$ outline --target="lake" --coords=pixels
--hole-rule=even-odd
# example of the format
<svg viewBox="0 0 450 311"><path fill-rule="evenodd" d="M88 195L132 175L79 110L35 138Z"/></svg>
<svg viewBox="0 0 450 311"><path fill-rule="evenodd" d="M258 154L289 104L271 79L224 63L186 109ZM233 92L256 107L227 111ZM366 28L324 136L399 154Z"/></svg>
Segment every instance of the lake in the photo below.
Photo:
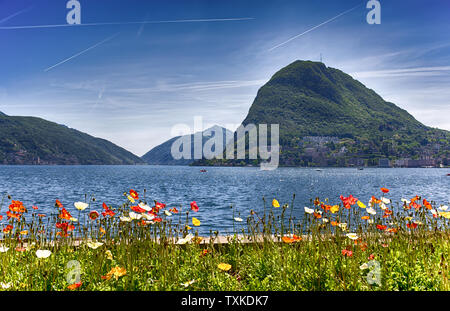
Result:
<svg viewBox="0 0 450 311"><path fill-rule="evenodd" d="M428 200L448 205L449 201L450 169L372 168L361 170L354 168L323 168L319 171L313 168L280 168L274 171L262 171L258 168L246 167L208 167L206 173L202 173L200 167L166 166L0 166L0 193L9 194L16 200L23 201L28 208L37 204L41 213L55 213L54 201L58 198L69 211L74 211L73 202L84 201L85 194L94 194L97 199L92 208L101 211L103 202L116 207L126 201L123 193L131 188L143 195L143 189L147 189L147 198L165 203L170 207L182 207L187 210L191 201L196 200L201 210L195 216L201 220L200 234L209 234L209 229L216 230L223 234L232 231L233 219L230 207L232 204L240 213L244 220L251 210L263 211L263 197L267 198L268 206L274 197L282 204L291 203L293 194L296 194L294 214L298 219L304 215L304 206L318 195L321 199L330 198L332 203L340 203L339 196L352 194L366 204L372 195L380 196L380 187L387 187L392 191L386 196L396 202L403 198L410 198L420 194ZM1 210L5 222L6 203Z"/></svg>

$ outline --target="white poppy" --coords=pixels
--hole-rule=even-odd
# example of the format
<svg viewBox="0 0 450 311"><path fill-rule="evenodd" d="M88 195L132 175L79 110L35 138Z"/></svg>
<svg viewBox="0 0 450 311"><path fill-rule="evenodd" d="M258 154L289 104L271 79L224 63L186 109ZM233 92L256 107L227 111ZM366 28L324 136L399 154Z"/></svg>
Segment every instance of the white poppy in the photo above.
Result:
<svg viewBox="0 0 450 311"><path fill-rule="evenodd" d="M121 216L120 219L122 222L130 222L132 219L129 217Z"/></svg>
<svg viewBox="0 0 450 311"><path fill-rule="evenodd" d="M241 222L244 220L242 218L236 217L233 219L237 222Z"/></svg>
<svg viewBox="0 0 450 311"><path fill-rule="evenodd" d="M74 204L75 208L81 211L85 210L89 205L89 204L82 202L75 202Z"/></svg>
<svg viewBox="0 0 450 311"><path fill-rule="evenodd" d="M151 221L155 219L155 216L152 214L141 214L141 217L145 218L146 220Z"/></svg>
<svg viewBox="0 0 450 311"><path fill-rule="evenodd" d="M48 258L52 253L51 251L47 250L37 250L36 252L36 256L39 258Z"/></svg>
<svg viewBox="0 0 450 311"><path fill-rule="evenodd" d="M188 234L185 238L178 240L177 244L185 244L191 241L194 237L194 235L190 234Z"/></svg>
<svg viewBox="0 0 450 311"><path fill-rule="evenodd" d="M391 202L391 200L387 198L383 197L381 197L380 200L385 204L390 204Z"/></svg>
<svg viewBox="0 0 450 311"><path fill-rule="evenodd" d="M408 204L411 202L408 200L403 198L400 200L404 203Z"/></svg>
<svg viewBox="0 0 450 311"><path fill-rule="evenodd" d="M188 287L194 283L195 283L195 280L190 280L192 281L189 281L185 283L181 283L181 285L187 288Z"/></svg>
<svg viewBox="0 0 450 311"><path fill-rule="evenodd" d="M2 283L0 283L2 288L3 289L9 289L12 285L12 283L11 282L7 283L0 282Z"/></svg>
<svg viewBox="0 0 450 311"><path fill-rule="evenodd" d="M372 214L370 215L375 215L376 214L376 210L372 208L368 208L367 210L366 208L367 213Z"/></svg>
<svg viewBox="0 0 450 311"><path fill-rule="evenodd" d="M387 208L388 207L384 204L386 203L381 202L379 205L382 210L386 210Z"/></svg>
<svg viewBox="0 0 450 311"><path fill-rule="evenodd" d="M88 242L87 245L89 247L92 249L96 249L102 246L105 243L99 242Z"/></svg>
<svg viewBox="0 0 450 311"><path fill-rule="evenodd" d="M447 211L448 207L449 206L443 205L441 205L438 209L442 211Z"/></svg>
<svg viewBox="0 0 450 311"><path fill-rule="evenodd" d="M9 249L9 248L2 246L0 246L0 253L3 253L8 251Z"/></svg>
<svg viewBox="0 0 450 311"><path fill-rule="evenodd" d="M172 213L167 210L163 212L165 213L165 215L169 217L172 216Z"/></svg>
<svg viewBox="0 0 450 311"><path fill-rule="evenodd" d="M362 270L368 269L369 267L367 263L363 263L365 264L362 264L359 268Z"/></svg>
<svg viewBox="0 0 450 311"><path fill-rule="evenodd" d="M328 223L330 221L326 218L322 218L322 220L324 223Z"/></svg>
<svg viewBox="0 0 450 311"><path fill-rule="evenodd" d="M355 233L350 233L346 234L347 237L353 240L357 240L358 239L358 235Z"/></svg>
<svg viewBox="0 0 450 311"><path fill-rule="evenodd" d="M314 209L311 209L307 207L304 207L305 211L305 213L310 214L314 213Z"/></svg>
<svg viewBox="0 0 450 311"><path fill-rule="evenodd" d="M129 215L129 217L133 220L138 220L142 218L143 217L142 214L138 214L134 212L130 212Z"/></svg>
<svg viewBox="0 0 450 311"><path fill-rule="evenodd" d="M152 210L152 208L146 204L145 204L141 202L140 204L139 202L139 207L147 211L147 212Z"/></svg>

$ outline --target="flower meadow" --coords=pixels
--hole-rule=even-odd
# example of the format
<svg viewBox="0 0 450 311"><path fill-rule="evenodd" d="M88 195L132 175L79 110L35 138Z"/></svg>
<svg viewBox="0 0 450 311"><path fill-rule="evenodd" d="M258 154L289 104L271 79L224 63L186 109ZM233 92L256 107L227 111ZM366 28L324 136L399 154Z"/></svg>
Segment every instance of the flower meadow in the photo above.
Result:
<svg viewBox="0 0 450 311"><path fill-rule="evenodd" d="M316 198L306 207L294 207L295 194L290 202L268 201L263 199L264 209L259 212L253 210L245 216L232 207L229 214L235 223L234 234L223 236L212 230L209 237L199 236L198 227L202 226L202 219L197 214L201 207L195 201L183 206L167 206L163 203L146 198L146 190L141 194L134 190L124 192L124 204L114 207L86 195L84 201L67 203L55 200L52 215L41 214L39 206L26 207L20 200L5 195L0 206L2 224L0 250L0 290L11 291L179 291L186 290L305 291L450 290L448 260L450 256L449 227L450 209L418 195L394 203L389 198L389 189L382 187L380 192L365 200L348 195L333 200ZM298 208L304 216L297 220ZM66 203L74 206L68 210Z"/></svg>

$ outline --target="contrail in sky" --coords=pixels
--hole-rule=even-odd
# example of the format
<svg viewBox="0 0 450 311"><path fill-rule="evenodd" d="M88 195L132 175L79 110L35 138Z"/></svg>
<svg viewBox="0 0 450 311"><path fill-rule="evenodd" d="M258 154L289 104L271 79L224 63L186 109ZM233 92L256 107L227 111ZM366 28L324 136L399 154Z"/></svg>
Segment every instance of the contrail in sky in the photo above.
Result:
<svg viewBox="0 0 450 311"><path fill-rule="evenodd" d="M322 23L311 28L306 31L291 38L286 41L275 46L268 50L269 52L288 43L289 42L314 30L326 24L331 22L336 19L348 13L361 6L361 4L343 12L336 16Z"/></svg>
<svg viewBox="0 0 450 311"><path fill-rule="evenodd" d="M34 7L32 6L17 12L13 14L2 19L0 19L0 24L5 22L15 17L16 16L26 12L32 9Z"/></svg>
<svg viewBox="0 0 450 311"><path fill-rule="evenodd" d="M206 22L216 22L237 21L252 20L255 18L236 18L214 19L196 19L174 20L151 21L129 22L121 22L99 23L84 23L75 25L67 24L42 25L15 26L10 26L0 27L0 30L8 30L27 29L50 28L69 27L92 26L122 25L148 24L176 23L183 23Z"/></svg>
<svg viewBox="0 0 450 311"><path fill-rule="evenodd" d="M64 60L52 66L45 69L44 71L47 72L52 69L73 59L89 51L106 42L109 41L117 36L120 33L116 33L116 34L105 39L86 49Z"/></svg>

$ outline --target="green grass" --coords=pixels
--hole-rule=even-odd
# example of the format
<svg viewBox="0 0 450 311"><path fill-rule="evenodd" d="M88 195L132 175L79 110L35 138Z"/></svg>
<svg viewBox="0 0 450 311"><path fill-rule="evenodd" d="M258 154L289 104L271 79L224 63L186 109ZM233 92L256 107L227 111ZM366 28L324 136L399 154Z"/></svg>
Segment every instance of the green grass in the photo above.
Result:
<svg viewBox="0 0 450 311"><path fill-rule="evenodd" d="M19 221L13 218L8 221L14 228L7 234L3 233L2 247L10 249L0 253L0 282L5 290L44 291L64 291L72 283L80 282L81 286L75 290L96 291L167 291L190 290L302 291L321 290L327 291L396 290L450 290L448 261L450 253L448 222L448 214L441 210L435 218L426 206L415 209L408 204L386 205L394 214L384 218L379 203L374 205L377 215L371 216L372 224L360 217L370 214L355 204L348 210L339 203L339 212L325 211L329 203L317 201L311 203L311 209L322 210L322 217L318 219L319 213L306 215L299 221L291 216L295 208L291 202L278 208L265 206L263 214L252 212L239 226L235 236L228 237L228 243L213 243L215 235L200 241L192 223L193 210L167 216L162 212L168 208L159 210L160 221L142 225L142 220L120 221L119 216L128 216L132 205L129 201L114 210L115 215L89 220L87 216L91 207L74 216L79 220L62 220L57 217L38 217L39 210L27 210ZM369 282L367 275L375 272L370 269L363 269L362 264L377 261L380 266L380 284ZM60 229L54 230L56 221L76 225L67 237L56 236ZM236 238L238 233L248 239L261 239L260 243L241 243ZM184 245L175 244L179 239L186 236L190 231L195 237ZM49 258L37 258L36 250L51 250ZM122 273L108 279L104 277L115 267L119 267ZM94 250L86 244L92 240L100 241L104 244ZM388 229L396 228L396 233L377 229L377 225L386 225ZM67 264L76 260L80 267L78 280L76 267ZM222 263L232 266L227 272L217 266ZM343 230L333 222L347 223L347 231ZM353 240L345 235L350 232L356 233L357 239ZM415 229L408 228L405 224L418 223ZM295 241L289 238L294 234L303 238ZM343 250L351 251L351 256L344 255ZM55 206L55 211L60 213L62 209ZM432 209L438 208L432 201ZM104 234L98 228L104 228Z"/></svg>

